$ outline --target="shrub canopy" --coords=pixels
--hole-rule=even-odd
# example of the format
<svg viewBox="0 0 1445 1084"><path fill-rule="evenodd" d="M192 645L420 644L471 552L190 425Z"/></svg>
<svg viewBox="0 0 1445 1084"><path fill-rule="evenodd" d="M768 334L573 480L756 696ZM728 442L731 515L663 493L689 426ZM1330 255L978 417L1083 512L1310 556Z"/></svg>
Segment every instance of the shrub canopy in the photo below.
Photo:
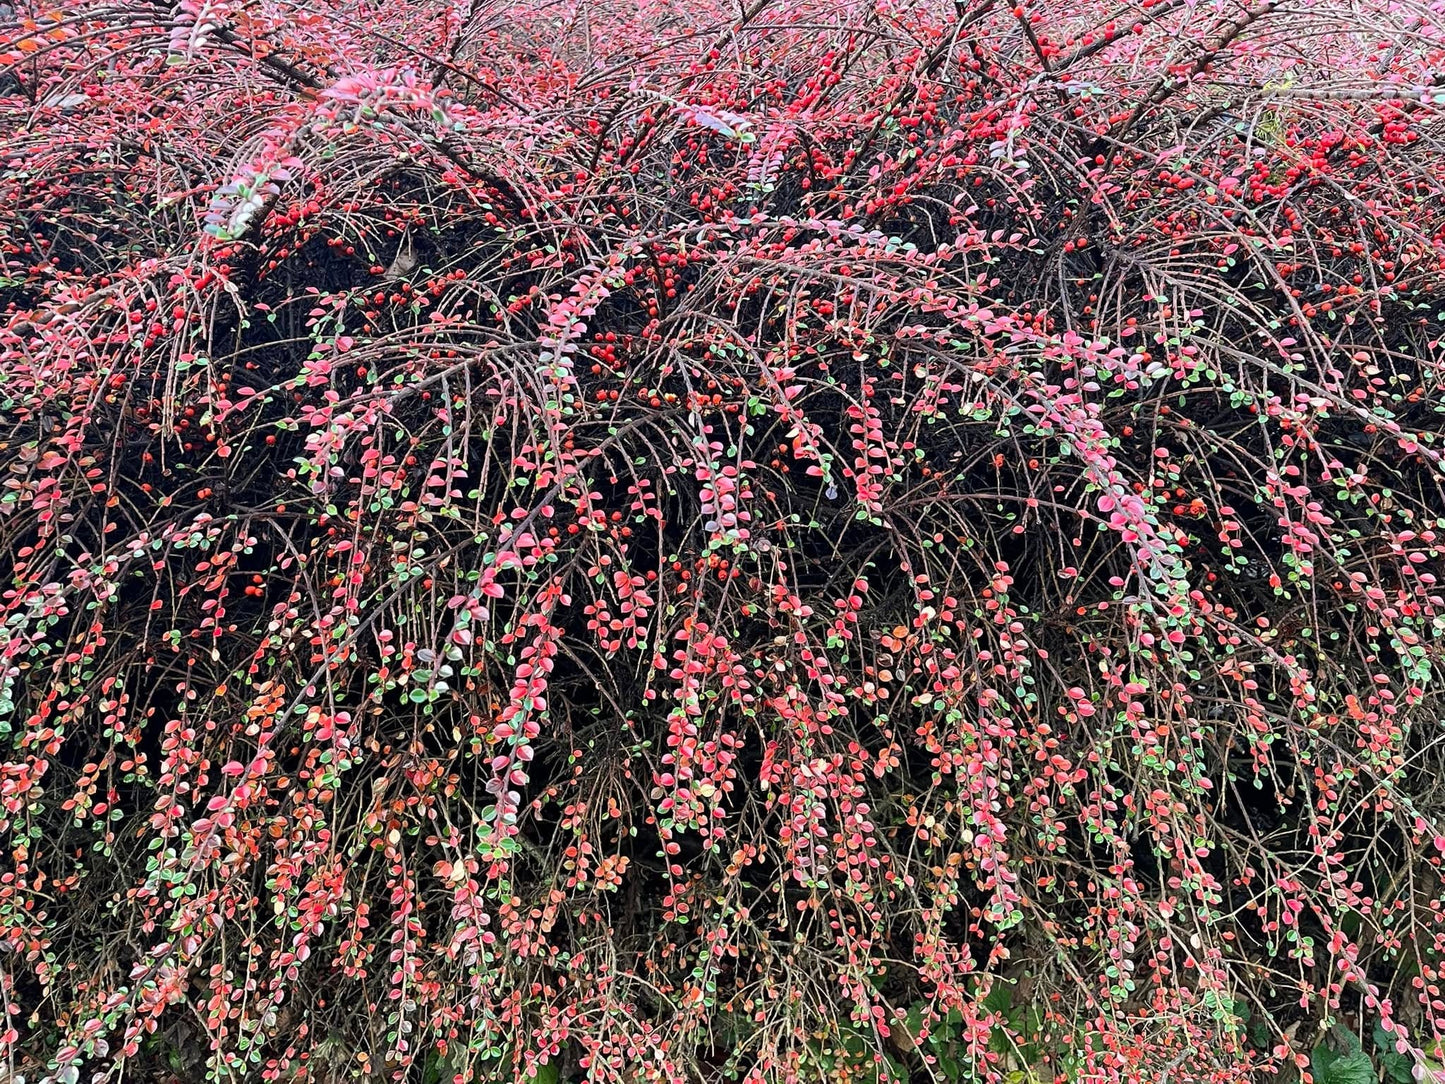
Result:
<svg viewBox="0 0 1445 1084"><path fill-rule="evenodd" d="M1445 368L1445 13L1439 4L1297 0L836 3L832 0L331 3L70 0L52 9L21 4L0 33L0 835L0 1064L28 1079L599 1081L1237 1081L1280 1071L1339 1084L1432 1071L1445 1030L1441 647Z"/></svg>

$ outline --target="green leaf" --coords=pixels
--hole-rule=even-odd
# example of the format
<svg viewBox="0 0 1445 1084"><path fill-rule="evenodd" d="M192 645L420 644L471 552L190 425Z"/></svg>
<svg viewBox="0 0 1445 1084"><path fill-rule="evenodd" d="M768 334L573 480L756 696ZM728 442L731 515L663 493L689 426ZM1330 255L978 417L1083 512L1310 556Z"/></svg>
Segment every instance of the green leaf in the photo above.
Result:
<svg viewBox="0 0 1445 1084"><path fill-rule="evenodd" d="M1002 1014L1010 1008L1013 990L1011 984L1002 980L995 980L989 994L982 1001L982 1006L992 1012Z"/></svg>
<svg viewBox="0 0 1445 1084"><path fill-rule="evenodd" d="M908 1010L905 1019L905 1026L909 1035L915 1042L919 1040L922 1029L923 1011L922 1003L915 1003Z"/></svg>
<svg viewBox="0 0 1445 1084"><path fill-rule="evenodd" d="M1340 1054L1322 1045L1316 1047L1311 1054L1311 1068L1316 1084L1376 1084L1377 1078L1374 1067L1368 1055L1356 1045L1356 1049Z"/></svg>
<svg viewBox="0 0 1445 1084"><path fill-rule="evenodd" d="M1396 1084L1413 1084L1413 1059L1408 1055L1398 1053L1395 1049L1394 1038L1377 1023L1373 1035L1376 1047L1379 1052L1379 1061L1385 1072L1386 1078Z"/></svg>
<svg viewBox="0 0 1445 1084"><path fill-rule="evenodd" d="M1373 1065L1368 1055L1361 1050L1357 1050L1340 1058L1330 1066L1325 1084L1375 1084L1377 1078Z"/></svg>

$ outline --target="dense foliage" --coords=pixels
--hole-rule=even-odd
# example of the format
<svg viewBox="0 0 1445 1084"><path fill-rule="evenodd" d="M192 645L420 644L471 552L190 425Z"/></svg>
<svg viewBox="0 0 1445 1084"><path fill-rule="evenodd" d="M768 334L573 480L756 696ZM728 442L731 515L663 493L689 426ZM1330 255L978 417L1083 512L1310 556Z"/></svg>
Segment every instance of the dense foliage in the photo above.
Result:
<svg viewBox="0 0 1445 1084"><path fill-rule="evenodd" d="M1441 556L1445 526L1445 5L1381 0L954 1L674 0L305 0L72 1L0 12L0 807L0 1072L35 1080L869 1081L1410 1080L1438 1069L1445 1028L1445 717Z"/></svg>

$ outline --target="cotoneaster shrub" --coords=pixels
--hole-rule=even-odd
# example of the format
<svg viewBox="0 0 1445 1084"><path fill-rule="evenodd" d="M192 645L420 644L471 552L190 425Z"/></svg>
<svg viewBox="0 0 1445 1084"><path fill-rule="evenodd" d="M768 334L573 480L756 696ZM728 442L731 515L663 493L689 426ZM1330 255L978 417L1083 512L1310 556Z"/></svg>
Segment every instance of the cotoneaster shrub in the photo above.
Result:
<svg viewBox="0 0 1445 1084"><path fill-rule="evenodd" d="M84 3L15 7L0 38L1 743L0 1073L31 1081L1185 1081L1422 1079L1439 1070L1445 933L1442 647L1445 8L1381 0L855 3L246 3Z"/></svg>

